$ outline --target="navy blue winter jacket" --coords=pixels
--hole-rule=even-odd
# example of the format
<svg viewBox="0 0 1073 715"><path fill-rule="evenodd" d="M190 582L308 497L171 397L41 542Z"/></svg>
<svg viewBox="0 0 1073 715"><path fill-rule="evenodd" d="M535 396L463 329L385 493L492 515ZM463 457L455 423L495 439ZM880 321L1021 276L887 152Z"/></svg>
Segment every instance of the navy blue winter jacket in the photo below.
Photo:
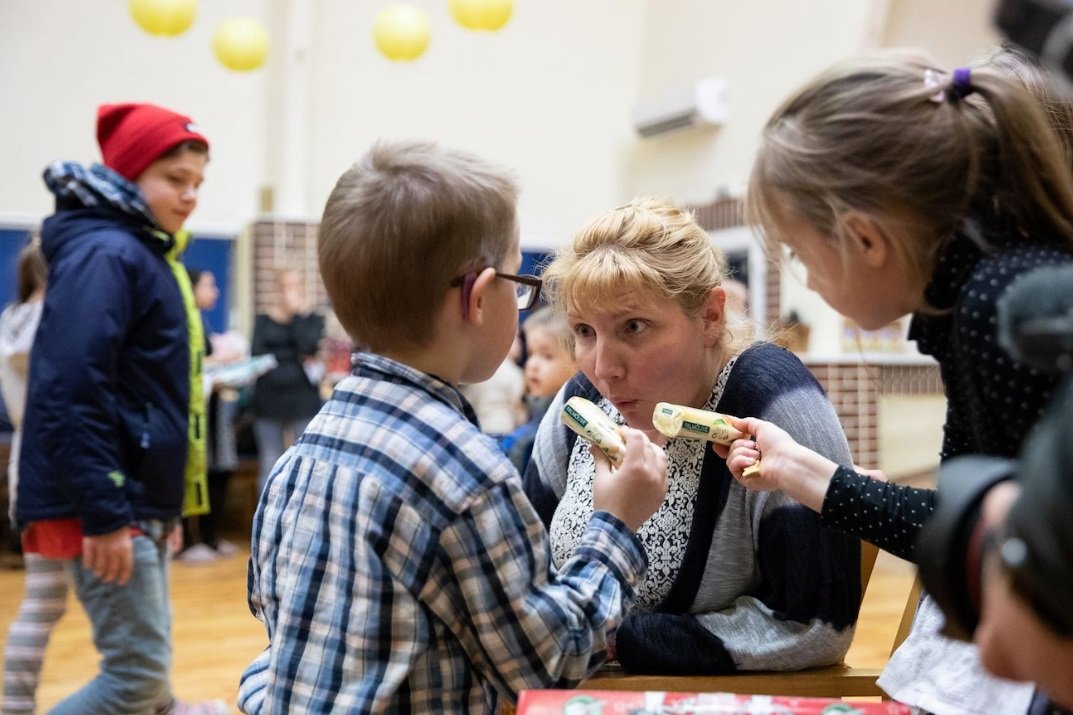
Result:
<svg viewBox="0 0 1073 715"><path fill-rule="evenodd" d="M56 213L43 223L42 248L49 265L49 278L41 321L32 350L17 499L17 520L22 524L45 519L78 517L87 536L108 533L142 519L161 519L179 516L183 501L190 388L188 337L182 295L164 255L173 240L137 217L108 206L83 207L59 201Z"/></svg>

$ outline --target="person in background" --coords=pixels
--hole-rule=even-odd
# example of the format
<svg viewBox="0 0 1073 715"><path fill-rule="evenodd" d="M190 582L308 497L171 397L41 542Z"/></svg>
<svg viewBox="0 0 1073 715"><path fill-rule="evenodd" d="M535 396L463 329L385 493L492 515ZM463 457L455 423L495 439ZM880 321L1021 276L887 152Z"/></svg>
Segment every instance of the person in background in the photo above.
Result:
<svg viewBox="0 0 1073 715"><path fill-rule="evenodd" d="M981 66L946 72L924 54L901 51L846 62L820 75L788 99L768 121L750 180L746 211L776 257L786 246L808 271L808 285L835 309L868 330L911 314L910 340L938 362L948 404L940 461L963 454L1015 457L1054 393L1059 380L1011 357L998 342L997 304L1016 282L1042 267L1073 264L1073 183L1060 138L1021 81L1002 67ZM741 485L750 490L777 490L812 508L828 527L855 534L905 559L916 560L916 536L934 509L935 492L890 483L805 448L771 421L744 419L737 425L753 438L734 443L727 464ZM982 670L976 648L940 636L943 618L932 598L924 597L910 634L889 662L879 683L893 698L941 715L969 713L1025 713L1033 698L1033 687L992 678ZM742 478L742 472L762 453L759 475Z"/></svg>
<svg viewBox="0 0 1073 715"><path fill-rule="evenodd" d="M652 564L633 608L616 633L615 654L629 671L649 673L723 673L741 670L792 670L841 662L851 642L861 599L859 540L823 528L814 513L779 493L755 495L737 483L705 441L660 435L652 422L657 403L664 402L728 414L765 415L834 460L850 460L849 446L833 407L809 369L794 354L769 343L755 341L747 323L728 321L722 282L728 273L725 258L690 213L662 199L638 199L587 222L544 270L552 305L569 326L579 373L560 390L539 428L525 478L526 493L549 528L553 559L560 565L573 553L593 512L595 462L585 443L560 422L564 403L575 395L592 401L616 423L642 430L667 451L669 488L663 504L638 533Z"/></svg>
<svg viewBox="0 0 1073 715"><path fill-rule="evenodd" d="M45 558L35 552L24 554L25 575L25 593L18 612L9 626L4 655L4 691L1 712L6 715L35 712L37 688L46 647L54 627L65 613L69 581L62 561ZM0 387L13 428L10 457L7 470L11 520L14 524L18 477L18 463L31 348L41 315L48 269L37 242L30 242L19 252L16 267L17 299L0 313Z"/></svg>
<svg viewBox="0 0 1073 715"><path fill-rule="evenodd" d="M723 285L726 292L726 308L728 315L728 320L737 321L745 321L749 320L748 296L748 288L744 283L732 278L728 278Z"/></svg>
<svg viewBox="0 0 1073 715"><path fill-rule="evenodd" d="M482 431L496 438L505 437L525 421L527 415L525 402L526 380L524 372L518 361L522 351L522 342L517 336L509 353L492 376L486 380L461 386L462 393L467 399L477 415Z"/></svg>
<svg viewBox="0 0 1073 715"><path fill-rule="evenodd" d="M210 379L206 379L207 399L205 431L209 513L183 519L183 550L176 555L176 560L191 563L205 563L237 553L237 547L230 542L219 538L217 531L219 513L224 508L228 482L238 465L234 425L238 401L237 392L232 388L212 384ZM205 338L205 368L209 369L216 365L232 363L242 358L244 354L210 330L205 314L214 308L219 297L219 291L214 274L210 271L187 267L197 309L202 312L202 321Z"/></svg>
<svg viewBox="0 0 1073 715"><path fill-rule="evenodd" d="M504 171L473 156L424 143L378 144L341 176L326 203L318 240L321 274L339 319L363 350L305 433L274 468L257 509L249 570L249 607L265 626L270 643L241 676L239 706L246 713L408 712L497 714L499 699L514 700L521 689L572 686L592 673L606 657L608 640L633 602L634 588L644 576L647 561L633 533L662 500L666 487L666 459L639 430L627 431L625 457L616 471L600 460L595 474L595 511L574 554L557 569L550 568L547 537L508 459L481 429L457 385L487 379L501 363L517 333L518 314L539 299L539 278L516 275L521 265L515 183Z"/></svg>
<svg viewBox="0 0 1073 715"><path fill-rule="evenodd" d="M524 322L522 326L528 353L525 363L526 399L529 415L528 421L501 440L501 444L519 472L523 474L530 458L537 429L555 395L577 370L570 348L571 335L564 319L546 306L533 311Z"/></svg>
<svg viewBox="0 0 1073 715"><path fill-rule="evenodd" d="M101 657L98 675L51 710L58 715L227 712L222 701L186 704L171 696L169 678L172 647L168 580L171 534L177 534L179 516L206 510L201 394L202 326L179 255L189 237L181 228L196 206L208 156L208 142L190 118L154 104L102 104L97 113L97 136L104 162L87 168L72 162L54 162L45 169L44 182L56 198L56 211L42 224L41 247L49 267L48 288L32 349L19 469L16 518L23 528L23 552L62 561L92 626L94 644Z"/></svg>
<svg viewBox="0 0 1073 715"><path fill-rule="evenodd" d="M318 371L319 344L324 332L324 318L312 310L307 300L304 279L300 271L283 268L276 273L277 290L267 312L256 316L251 342L251 355L273 354L278 366L256 379L250 406L255 415L254 431L259 457L258 493L262 491L270 471L287 446L301 434L321 406L320 381L324 370Z"/></svg>
<svg viewBox="0 0 1073 715"><path fill-rule="evenodd" d="M1027 440L1018 461L1016 481L1004 481L991 488L982 501L980 526L984 531L979 579L981 615L973 638L981 652L981 660L990 672L1004 678L1035 682L1057 705L1066 708L1063 715L1073 712L1073 580L1073 479L1073 442L1069 438L1069 421L1073 414L1073 378L1067 377L1053 404ZM1073 278L1073 270L1067 270L1068 278Z"/></svg>

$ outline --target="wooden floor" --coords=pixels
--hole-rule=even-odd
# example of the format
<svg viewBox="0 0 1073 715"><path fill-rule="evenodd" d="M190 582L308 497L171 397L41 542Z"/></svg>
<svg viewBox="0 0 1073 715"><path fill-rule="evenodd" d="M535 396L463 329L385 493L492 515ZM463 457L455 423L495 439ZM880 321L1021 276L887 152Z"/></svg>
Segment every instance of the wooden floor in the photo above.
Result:
<svg viewBox="0 0 1073 715"><path fill-rule="evenodd" d="M234 704L239 674L267 642L261 625L250 614L245 601L245 555L238 555L206 565L175 563L172 570L172 593L175 641L173 687L178 696L188 700L218 698ZM854 666L879 667L885 662L913 577L912 566L881 552L866 595L857 635L846 661ZM70 596L68 612L53 635L46 658L38 700L41 712L57 702L95 674L97 659L91 643L88 624L76 600ZM6 640L7 628L24 593L22 570L0 568L0 635Z"/></svg>

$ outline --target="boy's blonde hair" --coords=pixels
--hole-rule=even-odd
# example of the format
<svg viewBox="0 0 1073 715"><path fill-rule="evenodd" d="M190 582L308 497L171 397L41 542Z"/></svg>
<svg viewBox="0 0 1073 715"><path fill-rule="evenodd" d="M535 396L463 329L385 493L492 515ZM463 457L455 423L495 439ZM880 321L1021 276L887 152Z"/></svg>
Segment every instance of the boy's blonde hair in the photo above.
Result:
<svg viewBox="0 0 1073 715"><path fill-rule="evenodd" d="M909 239L895 244L913 273L911 278L921 292L931 276L937 248L970 214L984 223L999 222L1015 227L1034 240L1073 247L1073 184L1059 142L1033 97L1017 82L990 68L973 69L968 85L973 96L963 97L949 74L941 73L927 55L901 50L842 63L816 78L784 103L767 122L750 179L746 203L746 217L764 237L773 258L779 257L777 226L789 218L800 219L844 248L846 237L841 223L848 210L867 212L884 230ZM926 73L938 80L926 83Z"/></svg>
<svg viewBox="0 0 1073 715"><path fill-rule="evenodd" d="M700 315L708 301L711 289L720 285L729 273L724 255L713 243L708 233L696 223L692 214L666 199L640 198L593 219L576 232L570 244L560 249L543 274L549 300L558 312L565 314L615 298L624 290L632 291L640 299L649 298L674 300L690 315Z"/></svg>
<svg viewBox="0 0 1073 715"><path fill-rule="evenodd" d="M433 323L454 278L473 270L500 266L511 246L516 224L517 183L506 171L467 153L449 150L424 142L378 143L339 178L327 202L318 234L318 257L322 278L340 322L356 342L373 351L422 345L434 331Z"/></svg>

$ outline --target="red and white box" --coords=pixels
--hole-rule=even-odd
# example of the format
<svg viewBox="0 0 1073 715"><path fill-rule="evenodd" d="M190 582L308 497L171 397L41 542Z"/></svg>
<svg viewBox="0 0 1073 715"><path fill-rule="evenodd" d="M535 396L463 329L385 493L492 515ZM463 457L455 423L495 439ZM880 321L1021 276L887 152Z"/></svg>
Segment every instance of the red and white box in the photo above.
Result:
<svg viewBox="0 0 1073 715"><path fill-rule="evenodd" d="M517 715L910 715L911 711L907 705L890 702L854 702L834 699L724 693L695 693L580 690L533 690L521 692L516 711Z"/></svg>

